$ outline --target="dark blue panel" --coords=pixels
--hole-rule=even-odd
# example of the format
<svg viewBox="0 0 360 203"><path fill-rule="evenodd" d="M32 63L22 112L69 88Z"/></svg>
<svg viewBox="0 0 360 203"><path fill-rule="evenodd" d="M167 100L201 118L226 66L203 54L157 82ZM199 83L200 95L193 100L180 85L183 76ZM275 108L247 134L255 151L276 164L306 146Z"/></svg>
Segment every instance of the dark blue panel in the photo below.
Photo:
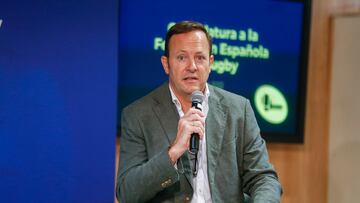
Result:
<svg viewBox="0 0 360 203"><path fill-rule="evenodd" d="M96 1L92 0L64 1L46 0L25 1L13 0L0 3L0 18L2 22L0 29L0 190L0 202L113 202L114 196L115 147L117 83L117 6L116 0Z"/></svg>

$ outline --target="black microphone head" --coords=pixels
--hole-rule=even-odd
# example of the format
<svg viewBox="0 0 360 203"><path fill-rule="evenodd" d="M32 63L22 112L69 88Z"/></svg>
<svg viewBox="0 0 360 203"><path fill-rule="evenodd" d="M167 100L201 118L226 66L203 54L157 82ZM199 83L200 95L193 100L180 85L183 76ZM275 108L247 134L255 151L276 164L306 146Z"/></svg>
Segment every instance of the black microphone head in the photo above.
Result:
<svg viewBox="0 0 360 203"><path fill-rule="evenodd" d="M191 99L192 102L195 102L202 103L204 99L204 96L202 92L198 90L194 90L196 91L192 92Z"/></svg>

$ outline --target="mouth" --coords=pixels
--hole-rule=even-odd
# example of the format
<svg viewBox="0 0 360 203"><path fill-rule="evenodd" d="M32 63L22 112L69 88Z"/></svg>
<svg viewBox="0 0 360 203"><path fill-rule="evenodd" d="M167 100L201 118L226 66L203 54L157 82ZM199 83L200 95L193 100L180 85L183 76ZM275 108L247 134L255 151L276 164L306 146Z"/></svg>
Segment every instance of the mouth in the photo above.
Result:
<svg viewBox="0 0 360 203"><path fill-rule="evenodd" d="M183 80L187 82L193 82L198 81L198 77L192 76L188 76L183 79Z"/></svg>

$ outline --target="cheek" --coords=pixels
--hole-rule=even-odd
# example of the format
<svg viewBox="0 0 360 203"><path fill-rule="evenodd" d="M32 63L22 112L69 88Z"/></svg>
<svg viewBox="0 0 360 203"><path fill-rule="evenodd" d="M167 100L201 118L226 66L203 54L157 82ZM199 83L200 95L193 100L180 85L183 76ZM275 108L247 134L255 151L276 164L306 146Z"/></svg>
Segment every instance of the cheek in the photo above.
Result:
<svg viewBox="0 0 360 203"><path fill-rule="evenodd" d="M178 65L176 66L172 66L172 70L171 71L173 75L173 77L178 78L182 78L180 77L184 74L185 70L184 72L185 69Z"/></svg>
<svg viewBox="0 0 360 203"><path fill-rule="evenodd" d="M204 68L204 70L202 72L202 77L206 79L207 79L211 71L211 69L209 68Z"/></svg>
<svg viewBox="0 0 360 203"><path fill-rule="evenodd" d="M172 69L170 71L170 75L173 79L174 80L180 80L181 76L181 70L180 72L177 68L179 67L172 67Z"/></svg>

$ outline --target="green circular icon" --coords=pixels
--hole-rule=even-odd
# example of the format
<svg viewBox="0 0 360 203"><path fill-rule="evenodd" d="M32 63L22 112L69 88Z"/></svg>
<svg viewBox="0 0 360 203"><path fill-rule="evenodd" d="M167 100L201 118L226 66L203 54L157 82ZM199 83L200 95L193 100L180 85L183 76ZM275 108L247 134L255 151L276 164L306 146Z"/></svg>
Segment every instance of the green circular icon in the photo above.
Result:
<svg viewBox="0 0 360 203"><path fill-rule="evenodd" d="M274 124L280 124L285 121L288 115L288 107L287 102L284 96L278 89L273 86L265 84L257 88L254 98L255 102L255 106L260 116L268 122Z"/></svg>

